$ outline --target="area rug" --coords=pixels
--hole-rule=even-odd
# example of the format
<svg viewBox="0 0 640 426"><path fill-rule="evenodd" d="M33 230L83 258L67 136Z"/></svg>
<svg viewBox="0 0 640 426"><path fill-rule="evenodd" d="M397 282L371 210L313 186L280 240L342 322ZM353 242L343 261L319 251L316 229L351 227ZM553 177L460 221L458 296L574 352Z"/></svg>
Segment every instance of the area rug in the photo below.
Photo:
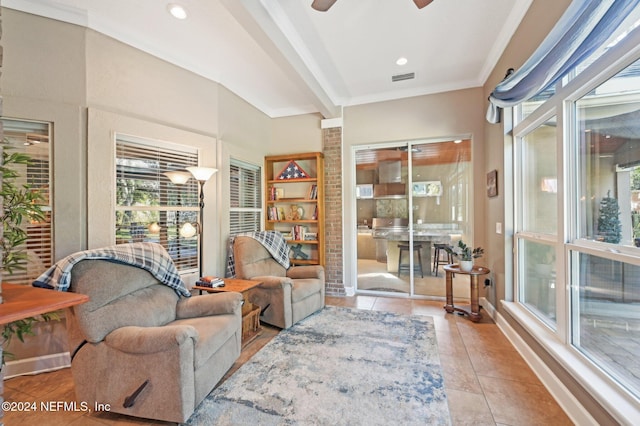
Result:
<svg viewBox="0 0 640 426"><path fill-rule="evenodd" d="M450 425L450 420L432 317L423 316L405 316L391 313L335 307L327 307L278 334L235 373L205 398L188 421L187 425L404 425Z"/></svg>

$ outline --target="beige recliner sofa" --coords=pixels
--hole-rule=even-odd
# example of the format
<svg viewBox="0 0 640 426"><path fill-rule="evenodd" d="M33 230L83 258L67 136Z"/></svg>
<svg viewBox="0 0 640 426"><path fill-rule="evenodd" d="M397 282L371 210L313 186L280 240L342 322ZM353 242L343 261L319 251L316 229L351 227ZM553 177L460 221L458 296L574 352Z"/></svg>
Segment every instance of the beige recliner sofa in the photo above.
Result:
<svg viewBox="0 0 640 426"><path fill-rule="evenodd" d="M325 279L324 268L318 265L302 266L296 266L286 269L275 260L268 251L260 242L253 238L245 236L236 236L233 245L236 278L258 280L262 281L261 285L249 291L248 299L261 308L260 321L285 329L304 318L321 309L325 306Z"/></svg>
<svg viewBox="0 0 640 426"><path fill-rule="evenodd" d="M208 294L181 299L172 288L162 284L147 271L133 266L101 260L83 260L75 265L72 270L70 291L89 295L90 301L71 309L67 317L70 351L72 355L71 367L78 401L86 401L92 409L95 403L108 404L110 411L134 416L174 422L184 422L189 418L198 404L205 398L238 358L241 348L241 295L237 293Z"/></svg>

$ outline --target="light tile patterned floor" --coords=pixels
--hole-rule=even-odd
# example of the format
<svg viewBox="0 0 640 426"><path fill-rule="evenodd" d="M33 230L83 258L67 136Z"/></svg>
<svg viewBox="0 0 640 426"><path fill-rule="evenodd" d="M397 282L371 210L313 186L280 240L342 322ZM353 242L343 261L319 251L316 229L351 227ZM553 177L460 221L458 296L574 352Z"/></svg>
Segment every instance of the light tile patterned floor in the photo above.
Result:
<svg viewBox="0 0 640 426"><path fill-rule="evenodd" d="M459 315L445 313L441 302L418 300L364 296L349 297L327 297L327 304L393 312L403 314L428 315L434 318L439 350L453 425L552 425L556 426L573 424L565 414L493 322L488 318L476 324ZM74 401L73 381L68 368L56 372L10 379L5 382L4 398L8 401ZM55 425L165 425L170 423L152 421L107 413L90 413L62 411L53 413L6 413L4 423L8 425L26 424ZM266 326L262 335L244 348L240 357L228 375L232 373L278 333L277 329Z"/></svg>

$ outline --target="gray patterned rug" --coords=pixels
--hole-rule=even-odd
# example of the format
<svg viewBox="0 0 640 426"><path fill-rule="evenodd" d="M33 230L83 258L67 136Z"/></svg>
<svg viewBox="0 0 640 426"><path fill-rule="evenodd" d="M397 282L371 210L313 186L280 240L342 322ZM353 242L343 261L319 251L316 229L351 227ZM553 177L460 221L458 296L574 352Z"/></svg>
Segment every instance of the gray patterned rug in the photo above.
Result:
<svg viewBox="0 0 640 426"><path fill-rule="evenodd" d="M202 402L187 424L192 425L366 425L450 425L450 420L432 317L422 316L404 316L391 313L332 307L327 307L290 328L281 332Z"/></svg>

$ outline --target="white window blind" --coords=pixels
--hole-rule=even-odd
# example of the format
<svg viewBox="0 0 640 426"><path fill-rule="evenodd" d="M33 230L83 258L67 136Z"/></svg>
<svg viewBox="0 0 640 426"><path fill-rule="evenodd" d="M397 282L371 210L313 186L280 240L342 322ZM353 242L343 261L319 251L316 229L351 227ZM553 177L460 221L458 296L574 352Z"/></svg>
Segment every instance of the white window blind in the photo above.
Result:
<svg viewBox="0 0 640 426"><path fill-rule="evenodd" d="M43 198L42 203L42 209L45 213L45 218L42 222L27 221L23 225L27 235L27 241L16 249L25 251L27 258L10 276L7 272L3 273L3 281L22 284L29 284L49 267L53 264L52 205L50 197L52 186L50 175L50 153L51 131L50 123L14 119L2 118L2 123L4 128L5 146L9 151L27 154L31 159L28 165L11 165L19 174L15 181L16 186L28 185L31 189L39 191Z"/></svg>
<svg viewBox="0 0 640 426"><path fill-rule="evenodd" d="M262 215L262 202L261 167L235 159L231 159L230 164L230 235L235 235L244 232L258 231L261 229Z"/></svg>
<svg viewBox="0 0 640 426"><path fill-rule="evenodd" d="M179 230L185 222L196 223L198 219L198 182L191 178L186 184L173 184L163 173L169 171L184 170L187 166L198 166L198 151L194 148L145 140L123 135L116 135L116 244L145 241L160 243L167 249L180 272L198 271L198 235L187 238L181 236Z"/></svg>

